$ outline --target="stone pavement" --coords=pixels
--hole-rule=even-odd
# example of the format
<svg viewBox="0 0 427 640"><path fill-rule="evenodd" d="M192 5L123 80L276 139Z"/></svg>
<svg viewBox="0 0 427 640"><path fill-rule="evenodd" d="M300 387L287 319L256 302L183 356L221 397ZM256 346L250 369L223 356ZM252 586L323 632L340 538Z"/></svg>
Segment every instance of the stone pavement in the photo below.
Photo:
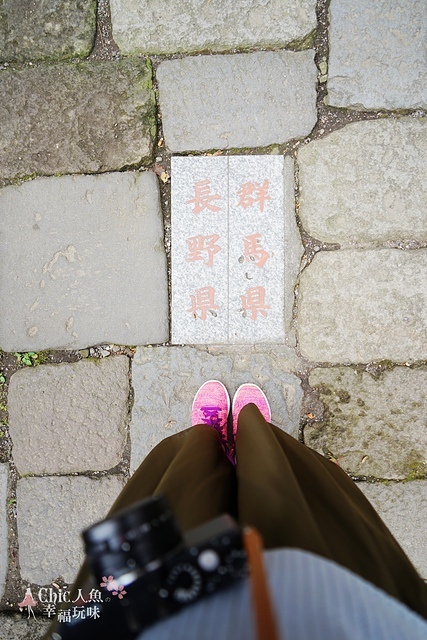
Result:
<svg viewBox="0 0 427 640"><path fill-rule="evenodd" d="M26 4L5 0L0 7L0 253L0 348L0 638L39 638L48 622L45 605L35 606L39 620L29 619L17 607L29 586L36 600L40 587L63 588L71 583L83 556L79 530L104 516L132 472L162 438L188 427L192 399L199 385L209 378L221 378L232 393L244 380L261 384L271 401L274 423L342 466L366 494L427 580L427 199L427 6L423 0L397 0L393 3L346 0L257 1L135 0L57 0ZM272 235L282 239L275 269L267 279L283 288L274 301L283 319L261 340L252 332L257 313L243 316L244 345L208 341L199 315L197 338L183 338L170 329L180 297L173 254L181 236L173 213L182 184L175 157L184 158L189 171L211 158L251 157L258 168L264 166L259 156L281 158L276 191L282 193L280 207L270 219ZM202 224L195 233L213 233Z"/></svg>

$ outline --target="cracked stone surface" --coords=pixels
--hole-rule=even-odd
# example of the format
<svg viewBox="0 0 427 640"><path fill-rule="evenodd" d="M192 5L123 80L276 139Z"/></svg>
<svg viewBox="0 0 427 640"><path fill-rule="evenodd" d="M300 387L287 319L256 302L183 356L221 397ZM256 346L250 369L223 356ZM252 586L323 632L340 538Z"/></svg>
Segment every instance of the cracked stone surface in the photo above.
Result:
<svg viewBox="0 0 427 640"><path fill-rule="evenodd" d="M29 621L24 613L0 613L0 640L39 640L48 629L50 622L46 619L38 617Z"/></svg>
<svg viewBox="0 0 427 640"><path fill-rule="evenodd" d="M14 301L4 309L0 319L0 346L7 351L35 351L48 348L82 348L99 343L138 344L164 342L168 336L168 307L166 262L157 177L151 172L124 172L95 176L71 176L38 179L0 190L2 217L0 222L2 262L0 268L0 299Z"/></svg>
<svg viewBox="0 0 427 640"><path fill-rule="evenodd" d="M105 517L122 488L124 483L118 475L96 479L85 477L30 477L19 480L17 488L17 520L20 545L19 554L21 573L23 580L40 584L47 584L61 576L68 584L74 579L84 556L80 532ZM39 535L35 538L35 532L43 531L43 536Z"/></svg>
<svg viewBox="0 0 427 640"><path fill-rule="evenodd" d="M294 40L300 39L309 34L316 26L315 5L314 0L294 0L284 3L280 0L235 0L231 3L226 0L212 0L203 4L196 0L140 0L110 0L114 38L122 53L127 55L144 54L171 54L179 52L212 51L223 51L254 46L269 47L275 46L282 47Z"/></svg>
<svg viewBox="0 0 427 640"><path fill-rule="evenodd" d="M0 7L0 61L16 61L20 62L51 59L59 60L74 57L84 57L90 53L95 36L96 18L96 0L49 0L49 2L21 2L14 0L3 0Z"/></svg>
<svg viewBox="0 0 427 640"><path fill-rule="evenodd" d="M396 0L391 4L386 0L378 0L374 3L369 0L360 0L356 3L351 0L332 0L330 7L330 50L328 86L329 102L332 106L373 109L381 108L392 109L427 107L427 72L425 43L427 38L427 5L424 0Z"/></svg>
<svg viewBox="0 0 427 640"><path fill-rule="evenodd" d="M411 240L422 242L427 242L427 219L425 205L427 194L427 119L402 118L397 120L382 120L353 123L320 140L313 141L301 148L298 153L301 192L299 213L302 224L310 235L325 242L340 243L342 248L376 242Z"/></svg>
<svg viewBox="0 0 427 640"><path fill-rule="evenodd" d="M9 391L9 427L13 445L14 460L20 474L67 473L110 469L120 462L125 442L128 413L129 385L129 361L124 355L92 361L83 361L73 364L43 365L18 371L11 377Z"/></svg>
<svg viewBox="0 0 427 640"><path fill-rule="evenodd" d="M191 426L191 408L194 397L199 387L208 379L219 379L226 385L231 398L239 386L246 382L253 382L261 386L268 398L271 406L273 423L297 438L302 397L301 383L297 377L289 373L294 362L289 360L291 350L275 345L274 352L248 347L244 350L231 347L200 349L189 347L174 347L138 348L133 361L132 380L135 396L131 426L132 453L131 468L132 473L153 448L164 438Z"/></svg>
<svg viewBox="0 0 427 640"><path fill-rule="evenodd" d="M427 481L414 481L402 484L401 483L381 484L357 483L359 487L372 504L402 547L422 577L427 580L427 556L425 551L427 544L427 534L425 526L427 515Z"/></svg>
<svg viewBox="0 0 427 640"><path fill-rule="evenodd" d="M368 250L354 250L319 252L301 275L299 293L298 335L301 354L313 362L346 363L367 363L373 360L391 360L395 362L417 361L427 359L426 327L427 323L427 250L402 251L397 249Z"/></svg>
<svg viewBox="0 0 427 640"><path fill-rule="evenodd" d="M314 52L309 50L300 52L261 52L246 54L190 57L165 61L160 64L157 71L160 105L163 118L163 129L167 146L173 152L230 148L267 146L274 143L283 143L292 138L306 136L316 123L316 96L315 87L317 71L314 62Z"/></svg>
<svg viewBox="0 0 427 640"><path fill-rule="evenodd" d="M405 479L420 475L427 475L427 432L425 426L425 417L427 413L427 368L411 369L399 367L383 373L377 380L368 373L342 367L313 369L309 377L309 384L317 390L325 408L324 418L321 422L307 425L304 430L305 444L326 456L329 452L344 470L356 476L366 476L384 479Z"/></svg>
<svg viewBox="0 0 427 640"><path fill-rule="evenodd" d="M8 464L0 464L0 539L2 543L0 546L0 600L3 596L5 585L8 560L8 525L6 517L6 508L8 485Z"/></svg>
<svg viewBox="0 0 427 640"><path fill-rule="evenodd" d="M0 75L0 134L3 143L0 152L0 178L9 179L37 174L44 175L102 172L151 161L152 137L155 131L154 96L151 85L151 65L144 60L121 60L113 62L45 65L33 68L11 69L3 70Z"/></svg>

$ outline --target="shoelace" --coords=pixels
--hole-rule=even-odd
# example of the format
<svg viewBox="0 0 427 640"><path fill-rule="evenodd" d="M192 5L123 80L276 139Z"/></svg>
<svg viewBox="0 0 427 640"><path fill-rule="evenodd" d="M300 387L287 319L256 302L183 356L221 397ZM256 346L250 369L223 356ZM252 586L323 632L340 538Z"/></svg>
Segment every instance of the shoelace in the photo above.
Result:
<svg viewBox="0 0 427 640"><path fill-rule="evenodd" d="M204 416L202 419L203 422L208 425L213 427L217 432L219 436L225 452L230 461L235 465L235 456L234 445L230 446L228 442L226 433L224 433L223 429L223 425L220 420L219 413L221 411L221 407L211 406L202 406L200 409Z"/></svg>
<svg viewBox="0 0 427 640"><path fill-rule="evenodd" d="M220 407L210 406L201 406L201 410L205 416L202 419L203 422L220 430L222 427L219 416L219 413L221 409Z"/></svg>

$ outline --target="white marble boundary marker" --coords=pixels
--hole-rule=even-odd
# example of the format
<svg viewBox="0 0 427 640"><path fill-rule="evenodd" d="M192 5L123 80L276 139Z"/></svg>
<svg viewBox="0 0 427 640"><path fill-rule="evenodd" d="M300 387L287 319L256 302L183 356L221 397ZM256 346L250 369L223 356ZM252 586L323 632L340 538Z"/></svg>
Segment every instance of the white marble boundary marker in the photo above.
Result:
<svg viewBox="0 0 427 640"><path fill-rule="evenodd" d="M229 342L234 343L251 343L255 341L275 341L283 339L284 323L283 311L284 295L284 222L283 199L283 156L236 156L229 158L229 256Z"/></svg>
<svg viewBox="0 0 427 640"><path fill-rule="evenodd" d="M187 343L227 343L228 333L228 279L227 275L228 255L228 190L227 157L173 157L172 165L172 342Z"/></svg>
<svg viewBox="0 0 427 640"><path fill-rule="evenodd" d="M229 157L172 157L172 342L192 344L247 343L284 340L284 161L282 156L233 156Z"/></svg>

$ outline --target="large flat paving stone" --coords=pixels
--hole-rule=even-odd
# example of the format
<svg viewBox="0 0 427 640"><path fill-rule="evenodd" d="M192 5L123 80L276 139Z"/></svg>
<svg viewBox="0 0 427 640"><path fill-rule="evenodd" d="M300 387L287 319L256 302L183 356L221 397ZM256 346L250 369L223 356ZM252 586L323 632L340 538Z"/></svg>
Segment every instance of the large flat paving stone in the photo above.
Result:
<svg viewBox="0 0 427 640"><path fill-rule="evenodd" d="M292 0L284 4L281 0L264 1L248 0L236 0L231 3L226 0L213 0L201 3L197 0L171 0L167 2L155 0L111 0L111 10L114 38L122 53L130 55L141 54L171 54L180 52L211 51L221 51L258 46L265 47L282 47L294 40L303 38L316 27L315 0Z"/></svg>
<svg viewBox="0 0 427 640"><path fill-rule="evenodd" d="M132 380L135 396L131 426L132 455L131 460L131 473L135 470L152 449L164 438L190 427L192 402L199 387L209 379L219 379L226 385L231 397L240 385L246 382L253 382L261 386L269 400L272 412L272 422L297 438L302 394L300 379L290 373L289 350L275 345L274 354L268 349L263 350L247 347L243 350L231 347L216 349L202 350L192 347L170 347L138 348L132 367Z"/></svg>
<svg viewBox="0 0 427 640"><path fill-rule="evenodd" d="M0 464L0 599L3 597L5 585L8 560L8 525L6 516L7 510L6 504L7 500L8 482L8 464Z"/></svg>
<svg viewBox="0 0 427 640"><path fill-rule="evenodd" d="M309 376L309 384L317 390L324 407L323 421L306 426L304 430L305 443L319 452L335 459L344 470L358 476L366 476L384 479L405 479L423 476L427 477L427 432L425 426L425 417L427 413L427 368L413 369L398 367L384 372L380 378L375 378L368 373L344 367L314 369Z"/></svg>
<svg viewBox="0 0 427 640"><path fill-rule="evenodd" d="M9 389L8 404L10 434L13 442L13 453L14 461L20 474L70 473L79 471L111 469L120 462L125 442L129 395L129 363L126 355L102 359L98 362L92 361L83 361L73 364L43 365L18 371L11 377Z"/></svg>
<svg viewBox="0 0 427 640"><path fill-rule="evenodd" d="M82 530L105 517L123 487L123 479L118 476L103 477L95 480L85 477L33 477L24 478L18 481L17 492L17 518L19 542L19 561L23 580L43 585L61 577L69 584L75 577L79 567L84 558L83 545L80 535Z"/></svg>
<svg viewBox="0 0 427 640"><path fill-rule="evenodd" d="M427 323L427 250L402 251L397 249L368 250L352 250L321 252L316 255L311 264L301 273L299 294L298 336L301 355L315 362L344 363L367 363L373 360L389 359L395 362L417 361L427 359L426 327Z"/></svg>
<svg viewBox="0 0 427 640"><path fill-rule="evenodd" d="M341 247L377 242L409 240L427 242L427 219L425 202L427 197L427 119L404 118L397 120L382 120L353 123L320 140L314 141L300 148L298 155L301 194L299 211L302 224L309 234L323 241L340 243Z"/></svg>
<svg viewBox="0 0 427 640"><path fill-rule="evenodd" d="M160 104L166 144L172 152L200 150L266 146L275 143L283 143L292 138L307 136L316 122L316 70L312 50L299 52L262 52L246 54L190 57L161 62L157 71Z"/></svg>
<svg viewBox="0 0 427 640"><path fill-rule="evenodd" d="M111 62L83 62L76 64L45 65L33 68L3 70L0 76L0 136L2 143L0 154L0 177L7 179L29 176L33 174L50 175L85 172L89 173L113 170L150 161L153 135L155 131L154 98L151 82L151 68L149 62L134 59Z"/></svg>
<svg viewBox="0 0 427 640"><path fill-rule="evenodd" d="M96 0L51 0L47 2L16 2L16 0L4 0L0 7L0 61L30 61L50 59L59 60L74 57L85 57L90 53L95 36L96 20Z"/></svg>
<svg viewBox="0 0 427 640"><path fill-rule="evenodd" d="M391 4L386 0L360 0L356 3L351 0L332 0L330 7L330 49L328 86L329 104L342 107L375 109L379 108L392 109L427 107L427 71L425 45L427 38L427 5L424 0L396 0Z"/></svg>
<svg viewBox="0 0 427 640"><path fill-rule="evenodd" d="M9 186L0 191L2 215L0 220L2 261L0 268L0 298L5 302L0 320L0 344L5 351L35 351L47 348L81 348L98 343L139 344L164 342L168 335L168 308L166 262L163 239L163 228L156 176L151 172L125 172L96 176L84 176L36 179L18 186Z"/></svg>
<svg viewBox="0 0 427 640"><path fill-rule="evenodd" d="M420 574L426 581L427 577L427 557L426 553L427 539L427 481L414 481L409 483L372 484L364 482L357 485L369 500L404 550Z"/></svg>

